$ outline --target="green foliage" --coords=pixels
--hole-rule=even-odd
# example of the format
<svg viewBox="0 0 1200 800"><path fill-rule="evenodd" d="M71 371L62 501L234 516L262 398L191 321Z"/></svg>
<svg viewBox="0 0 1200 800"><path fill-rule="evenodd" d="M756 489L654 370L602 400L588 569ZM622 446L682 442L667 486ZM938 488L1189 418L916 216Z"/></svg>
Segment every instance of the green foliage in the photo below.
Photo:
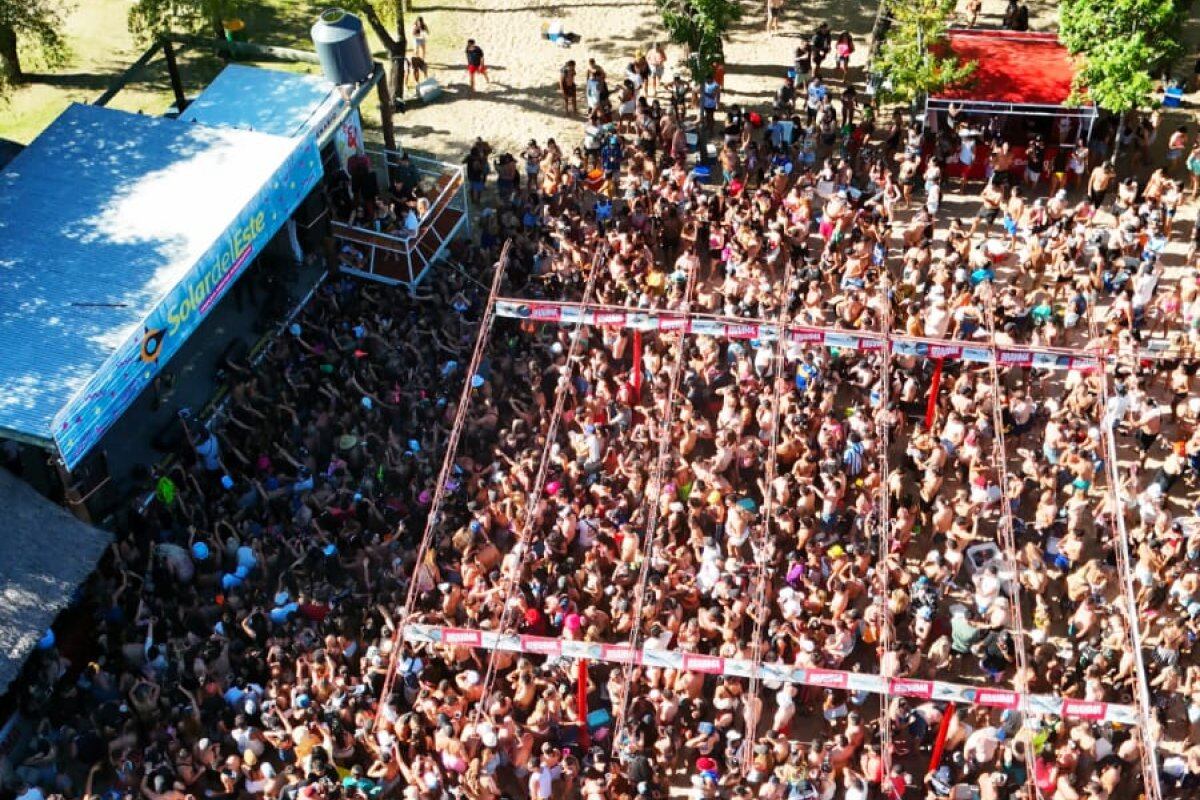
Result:
<svg viewBox="0 0 1200 800"><path fill-rule="evenodd" d="M663 24L671 41L686 47L688 51L688 63L694 80L701 81L711 74L713 66L723 59L723 40L730 27L742 17L742 9L736 0L655 0L663 20Z"/></svg>
<svg viewBox="0 0 1200 800"><path fill-rule="evenodd" d="M32 52L40 62L49 67L59 66L66 61L68 50L61 33L64 16L69 8L60 0L0 0L0 96L5 95L13 83L24 77L19 51Z"/></svg>
<svg viewBox="0 0 1200 800"><path fill-rule="evenodd" d="M976 62L963 62L949 51L947 33L956 5L955 0L909 0L904 5L889 5L892 23L872 67L884 80L878 94L882 100L911 104L923 97L963 83L969 79L977 67Z"/></svg>
<svg viewBox="0 0 1200 800"><path fill-rule="evenodd" d="M1102 109L1119 114L1149 105L1155 83L1146 69L1153 51L1144 34L1137 33L1130 36L1106 40L1091 50L1082 68L1076 75L1072 100L1077 103L1086 97Z"/></svg>
<svg viewBox="0 0 1200 800"><path fill-rule="evenodd" d="M129 29L140 42L147 42L167 32L186 33L208 32L218 36L224 36L223 20L236 17L241 6L240 0L137 0L129 10L128 19Z"/></svg>
<svg viewBox="0 0 1200 800"><path fill-rule="evenodd" d="M1083 65L1076 77L1072 101L1079 102L1086 96L1104 110L1120 113L1148 105L1153 88L1152 70L1164 67L1185 52L1180 37L1183 20L1192 0L1062 0L1060 7L1060 37L1070 51L1083 57Z"/></svg>
<svg viewBox="0 0 1200 800"><path fill-rule="evenodd" d="M1183 15L1187 5L1176 0L1062 0L1060 7L1060 38L1072 53L1090 54L1095 49L1111 46L1116 39L1122 39L1141 31L1150 36L1145 42L1148 55L1147 64L1155 64L1178 57L1184 49L1178 37Z"/></svg>

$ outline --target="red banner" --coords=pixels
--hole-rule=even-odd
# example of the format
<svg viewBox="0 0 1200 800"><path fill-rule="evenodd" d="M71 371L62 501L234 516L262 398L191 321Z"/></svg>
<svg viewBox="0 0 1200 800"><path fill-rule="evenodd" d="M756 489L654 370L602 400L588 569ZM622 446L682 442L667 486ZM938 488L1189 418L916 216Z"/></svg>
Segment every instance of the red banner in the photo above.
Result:
<svg viewBox="0 0 1200 800"><path fill-rule="evenodd" d="M1107 703L1074 699L1064 699L1061 716L1089 720L1101 720L1105 718L1107 713Z"/></svg>
<svg viewBox="0 0 1200 800"><path fill-rule="evenodd" d="M1019 704L1020 695L1013 691L994 689L980 689L976 691L975 703L979 705L1007 709L1016 709Z"/></svg>
<svg viewBox="0 0 1200 800"><path fill-rule="evenodd" d="M683 667L685 670L712 674L722 674L724 671L724 660L722 657L690 654L684 654L683 661Z"/></svg>

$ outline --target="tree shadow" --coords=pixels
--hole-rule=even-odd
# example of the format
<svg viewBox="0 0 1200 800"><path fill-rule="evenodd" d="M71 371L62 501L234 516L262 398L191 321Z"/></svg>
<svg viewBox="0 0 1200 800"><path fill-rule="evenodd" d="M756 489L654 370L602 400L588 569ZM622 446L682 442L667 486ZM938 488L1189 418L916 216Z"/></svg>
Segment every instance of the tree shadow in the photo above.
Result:
<svg viewBox="0 0 1200 800"><path fill-rule="evenodd" d="M601 2L577 4L566 6L554 3L487 9L487 13L507 13L540 12L547 18L563 16L565 11L589 8L617 9L622 8L645 7L646 3L634 1L628 2L605 3ZM420 14L436 12L447 12L478 13L479 9L468 6L438 5L422 5L412 14Z"/></svg>
<svg viewBox="0 0 1200 800"><path fill-rule="evenodd" d="M114 71L85 73L25 73L24 82L30 84L37 84L72 89L82 89L99 92L105 90L120 72Z"/></svg>

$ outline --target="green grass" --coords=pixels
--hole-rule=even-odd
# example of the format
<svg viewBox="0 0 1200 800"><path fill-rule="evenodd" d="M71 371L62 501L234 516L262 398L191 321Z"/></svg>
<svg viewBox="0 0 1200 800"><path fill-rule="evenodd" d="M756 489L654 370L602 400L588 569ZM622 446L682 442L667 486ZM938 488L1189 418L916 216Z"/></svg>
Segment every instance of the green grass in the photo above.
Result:
<svg viewBox="0 0 1200 800"><path fill-rule="evenodd" d="M0 101L0 136L28 144L72 102L91 102L104 92L112 80L140 56L146 47L134 40L127 27L127 13L134 0L78 0L65 19L64 32L69 51L67 62L55 70L45 70L35 61L27 58L25 67L31 78L13 91L7 101ZM329 2L302 0L256 0L244 15L250 40L268 44L310 50L309 28L319 12ZM159 56L109 103L109 107L158 115L174 102L163 62ZM186 92L193 96L219 72L223 63L212 54L186 50L179 57ZM270 68L297 71L315 71L312 65L271 62Z"/></svg>

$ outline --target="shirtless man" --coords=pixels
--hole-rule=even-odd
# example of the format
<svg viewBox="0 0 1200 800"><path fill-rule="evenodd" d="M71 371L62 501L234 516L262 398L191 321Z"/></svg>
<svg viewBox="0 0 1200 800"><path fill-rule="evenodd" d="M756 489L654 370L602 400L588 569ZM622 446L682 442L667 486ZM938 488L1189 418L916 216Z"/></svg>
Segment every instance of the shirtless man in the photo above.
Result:
<svg viewBox="0 0 1200 800"><path fill-rule="evenodd" d="M1106 162L1092 170L1087 187L1089 200L1098 211L1112 183L1116 177L1115 168L1111 162Z"/></svg>
<svg viewBox="0 0 1200 800"><path fill-rule="evenodd" d="M994 175L984 187L981 194L982 205L973 222L969 231L969 238L974 236L981 220L986 223L985 234L990 230L990 226L994 224L1000 213L1001 205L1004 201L1004 193L996 183Z"/></svg>
<svg viewBox="0 0 1200 800"><path fill-rule="evenodd" d="M559 80L559 88L563 98L565 111L569 113L577 113L576 65L574 60L568 60L561 69Z"/></svg>

